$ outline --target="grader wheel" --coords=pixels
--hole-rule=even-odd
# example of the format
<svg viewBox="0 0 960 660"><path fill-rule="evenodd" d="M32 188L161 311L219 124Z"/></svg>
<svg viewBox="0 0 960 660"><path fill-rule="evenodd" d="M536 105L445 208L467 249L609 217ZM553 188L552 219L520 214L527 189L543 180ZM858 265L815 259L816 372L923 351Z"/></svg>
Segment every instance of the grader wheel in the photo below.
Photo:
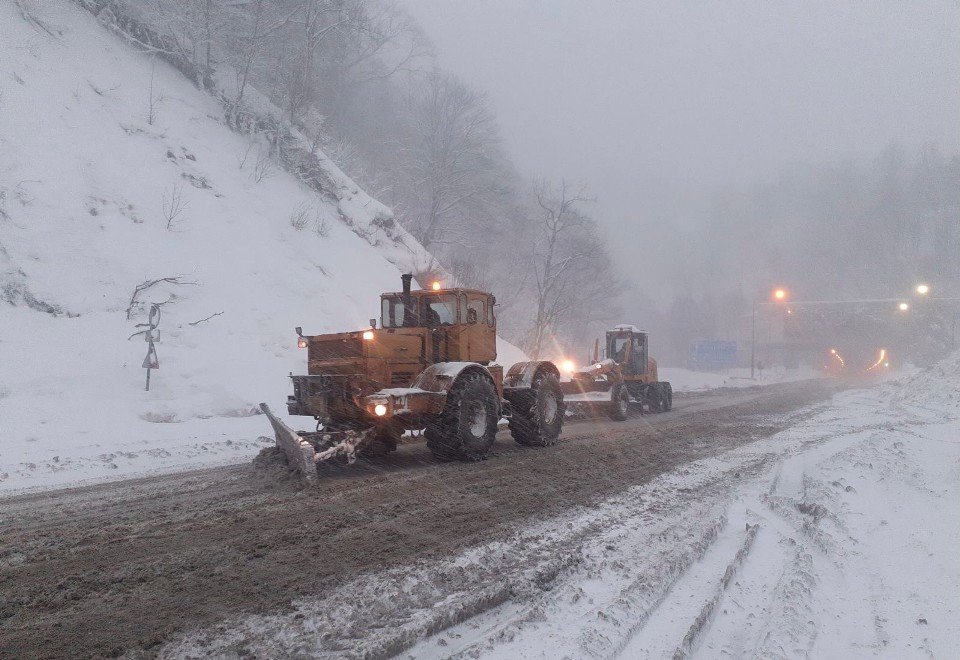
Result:
<svg viewBox="0 0 960 660"><path fill-rule="evenodd" d="M609 414L610 418L615 421L624 421L628 418L629 412L629 393L625 384L617 382L611 390L611 404Z"/></svg>

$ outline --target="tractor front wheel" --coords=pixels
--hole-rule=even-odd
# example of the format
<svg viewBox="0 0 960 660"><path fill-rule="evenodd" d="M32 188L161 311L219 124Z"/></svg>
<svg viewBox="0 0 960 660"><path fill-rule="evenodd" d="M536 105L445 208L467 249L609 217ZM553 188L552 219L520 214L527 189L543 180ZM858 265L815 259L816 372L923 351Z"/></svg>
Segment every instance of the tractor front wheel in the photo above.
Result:
<svg viewBox="0 0 960 660"><path fill-rule="evenodd" d="M489 379L478 373L469 373L461 376L450 390L443 412L427 425L424 433L428 447L435 457L444 460L478 461L487 457L494 443L499 417L499 403L496 390Z"/></svg>

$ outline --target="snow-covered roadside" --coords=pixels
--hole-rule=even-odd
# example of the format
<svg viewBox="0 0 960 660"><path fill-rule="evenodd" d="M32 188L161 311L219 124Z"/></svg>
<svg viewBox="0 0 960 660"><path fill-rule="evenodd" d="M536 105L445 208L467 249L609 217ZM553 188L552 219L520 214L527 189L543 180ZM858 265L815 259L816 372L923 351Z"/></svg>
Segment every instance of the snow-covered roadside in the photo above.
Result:
<svg viewBox="0 0 960 660"><path fill-rule="evenodd" d="M363 577L318 599L301 601L289 615L244 617L180 639L164 649L165 657L246 652L262 656L356 656L404 652L404 657L665 657L740 655L843 657L872 655L948 657L960 636L960 579L954 557L960 555L960 398L960 355L903 381L838 395L830 405L797 415L797 424L787 431L710 459L697 461L592 507L530 525L505 541L483 545L446 561L398 568Z"/></svg>
<svg viewBox="0 0 960 660"><path fill-rule="evenodd" d="M674 392L691 392L722 388L740 388L791 382L824 377L825 373L808 367L801 367L796 369L770 368L755 373L755 377L751 379L749 368L739 368L726 370L722 372L701 372L679 367L660 367L659 372L660 379L671 383Z"/></svg>

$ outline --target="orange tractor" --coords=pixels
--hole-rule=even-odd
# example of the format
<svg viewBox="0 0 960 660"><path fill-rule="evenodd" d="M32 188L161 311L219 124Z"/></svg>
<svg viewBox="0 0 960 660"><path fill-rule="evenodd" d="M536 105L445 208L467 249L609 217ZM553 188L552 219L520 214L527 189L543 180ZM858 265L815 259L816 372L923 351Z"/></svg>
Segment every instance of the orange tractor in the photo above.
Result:
<svg viewBox="0 0 960 660"><path fill-rule="evenodd" d="M431 289L411 290L412 275L404 274L401 291L382 295L379 328L374 318L367 330L310 336L297 327L298 345L307 351L307 375L291 375L293 390L287 401L288 414L314 417L317 430L294 432L261 403L274 428L278 444L293 468L309 480L316 479L316 463L337 457L352 463L356 456L394 451L405 430L422 430L429 450L442 460L481 460L490 453L501 417L507 418L512 437L521 445L544 446L553 444L561 432L565 410L557 366L547 360L515 363L506 374L496 362L496 336L495 297L487 292L461 288L445 289L435 282Z"/></svg>
<svg viewBox="0 0 960 660"><path fill-rule="evenodd" d="M657 362L649 356L648 334L631 325L618 325L606 333L606 342L602 357L598 339L595 343L592 358L589 365L579 370L570 369L570 379L561 383L567 407L573 412L587 412L604 408L612 420L623 421L628 417L631 400L640 404L641 414L645 409L651 412L665 412L672 409L673 393L671 383L658 380Z"/></svg>

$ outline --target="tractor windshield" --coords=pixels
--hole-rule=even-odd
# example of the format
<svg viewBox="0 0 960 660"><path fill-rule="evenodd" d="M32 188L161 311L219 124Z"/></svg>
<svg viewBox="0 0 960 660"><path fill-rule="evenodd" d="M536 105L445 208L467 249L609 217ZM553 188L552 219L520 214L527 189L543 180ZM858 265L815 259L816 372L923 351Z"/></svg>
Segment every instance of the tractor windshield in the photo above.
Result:
<svg viewBox="0 0 960 660"><path fill-rule="evenodd" d="M414 305L419 304L419 325L424 326L453 325L458 322L457 298L456 294L435 294L424 296L415 296L412 301ZM416 314L411 315L412 310L406 310L402 295L383 297L381 323L382 327L387 328L412 327L418 325L416 321Z"/></svg>
<svg viewBox="0 0 960 660"><path fill-rule="evenodd" d="M424 325L430 326L441 325L453 325L457 323L457 299L456 295L450 294L436 295L425 296L421 298L422 321Z"/></svg>
<svg viewBox="0 0 960 660"><path fill-rule="evenodd" d="M612 336L608 348L608 357L621 364L626 358L627 347L630 342L630 336Z"/></svg>

